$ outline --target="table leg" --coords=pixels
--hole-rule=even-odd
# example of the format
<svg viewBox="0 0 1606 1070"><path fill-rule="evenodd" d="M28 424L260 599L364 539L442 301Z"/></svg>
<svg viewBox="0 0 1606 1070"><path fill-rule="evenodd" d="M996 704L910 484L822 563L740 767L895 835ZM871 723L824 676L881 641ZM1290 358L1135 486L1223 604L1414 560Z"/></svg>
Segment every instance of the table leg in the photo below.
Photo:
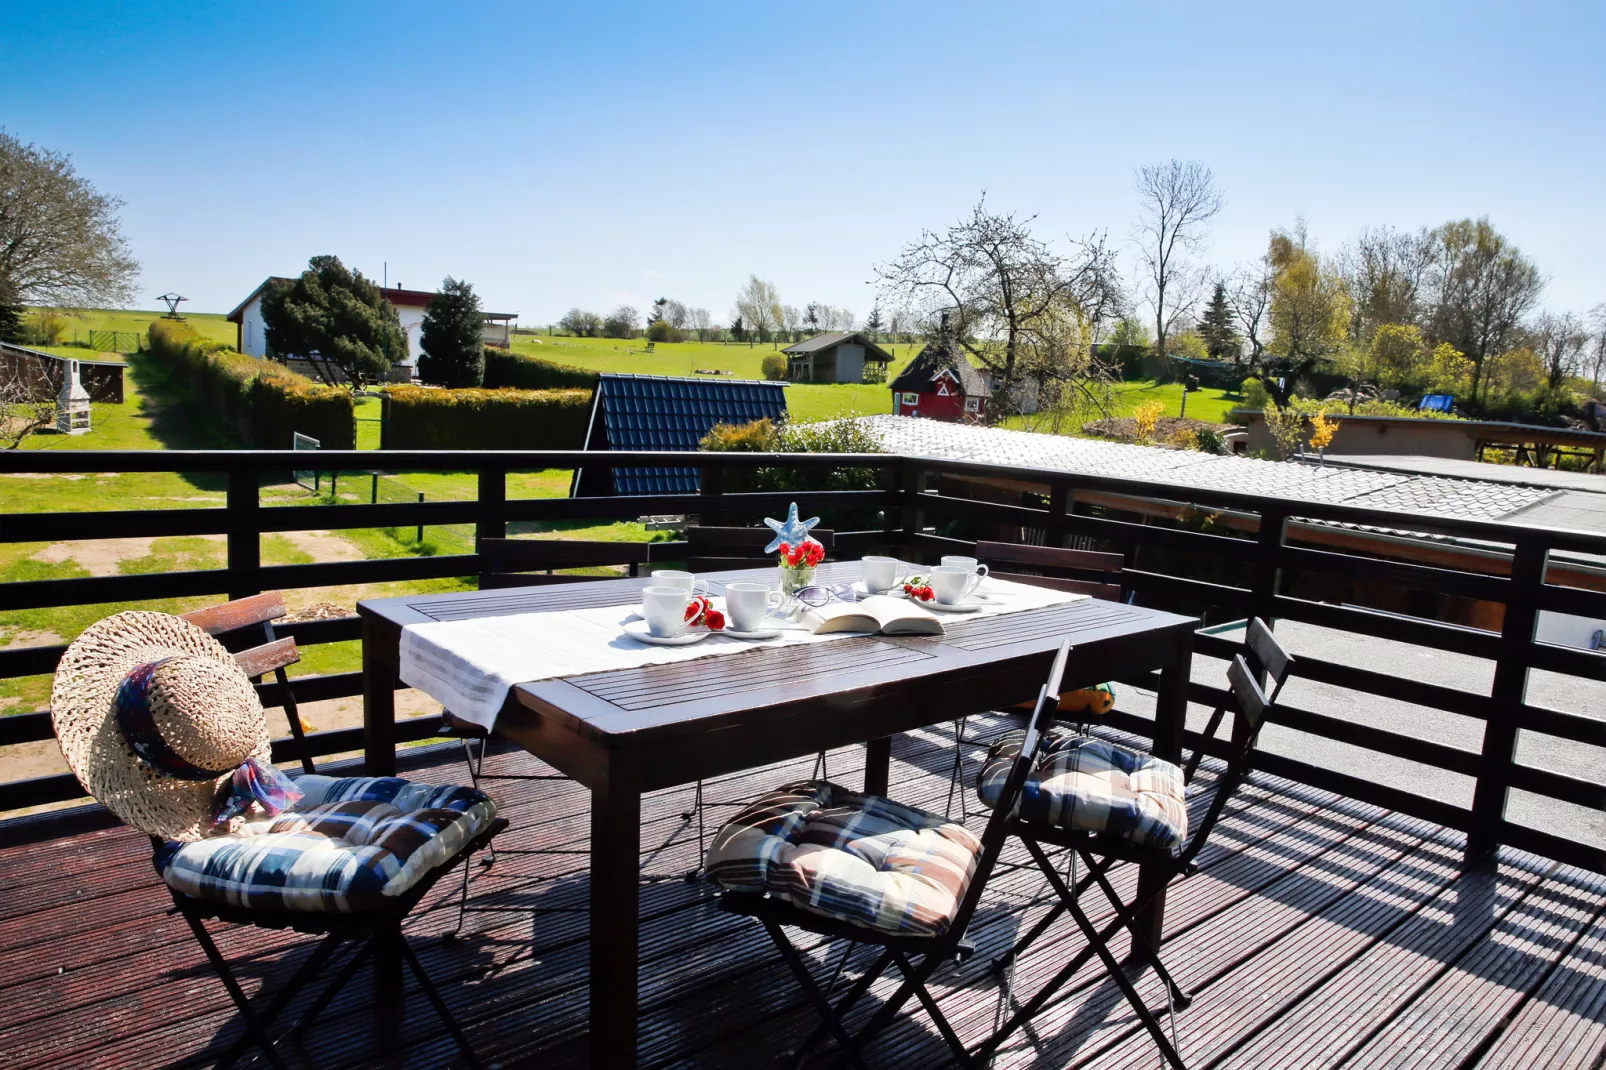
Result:
<svg viewBox="0 0 1606 1070"><path fill-rule="evenodd" d="M1187 711L1187 695L1191 674L1192 632L1185 632L1177 639L1171 662L1162 669L1157 698L1153 755L1167 761L1180 764ZM1142 866L1139 872L1136 901L1148 905L1136 916L1136 926L1151 948L1158 950L1162 938L1165 901L1166 870Z"/></svg>
<svg viewBox="0 0 1606 1070"><path fill-rule="evenodd" d="M892 737L879 737L866 742L866 767L864 777L864 793L874 795L887 795L889 783Z"/></svg>
<svg viewBox="0 0 1606 1070"><path fill-rule="evenodd" d="M373 619L364 615L362 626L363 719L365 773L370 776L393 776L396 770L395 690L399 668L399 648L380 634Z"/></svg>
<svg viewBox="0 0 1606 1070"><path fill-rule="evenodd" d="M639 778L630 774L625 757L615 756L604 779L592 789L590 893L590 1066L597 1068L628 1068L636 1065L637 1031L640 831L641 815Z"/></svg>

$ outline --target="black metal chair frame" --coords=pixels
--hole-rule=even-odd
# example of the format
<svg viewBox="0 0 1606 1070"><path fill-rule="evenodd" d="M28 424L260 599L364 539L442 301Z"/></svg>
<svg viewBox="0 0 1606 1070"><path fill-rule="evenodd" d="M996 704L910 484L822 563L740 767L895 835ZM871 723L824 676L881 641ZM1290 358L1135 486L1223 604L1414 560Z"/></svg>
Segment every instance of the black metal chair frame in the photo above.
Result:
<svg viewBox="0 0 1606 1070"><path fill-rule="evenodd" d="M174 904L169 913L183 916L239 1011L246 1029L216 1065L217 1070L229 1069L254 1042L273 1066L283 1070L287 1065L268 1031L300 991L327 966L342 943L355 943L359 945L286 1036L297 1042L331 1000L371 955L378 940L390 937L436 1012L472 1067L482 1067L464 1032L403 935L401 924L439 879L461 864L467 869L468 858L509 826L506 819L499 818L449 859L432 869L393 905L373 911L350 914L278 910L255 910L193 897L168 887ZM203 922L208 920L271 929L288 929L324 938L260 1012L245 993ZM159 837L151 837L157 851L165 845Z"/></svg>
<svg viewBox="0 0 1606 1070"><path fill-rule="evenodd" d="M719 905L728 912L752 917L762 923L823 1023L800 1047L795 1062L800 1065L814 1044L828 1034L834 1037L854 1067L864 1067L862 1049L913 997L926 1010L961 1066L972 1067L977 1063L948 1022L925 985L937 968L949 960L962 960L973 951L965 935L1010 831L1012 809L1024 786L1054 712L1056 698L1071 647L1068 639L1060 646L1048 678L1039 693L1023 747L1010 771L997 808L981 838L982 852L965 895L951 925L941 934L930 936L891 934L814 914L760 893L722 892ZM800 953L781 928L788 925L817 935L880 947L882 954L834 1005L811 975ZM845 1016L879 977L894 965L904 981L855 1036L847 1033Z"/></svg>
<svg viewBox="0 0 1606 1070"><path fill-rule="evenodd" d="M1185 845L1171 850L1140 845L1125 839L1016 819L1009 830L1022 841L1060 900L992 966L996 975L1005 976L1022 953L1063 914L1070 914L1087 943L978 1050L989 1054L1012 1033L1031 1019L1092 957L1097 956L1172 1067L1186 1066L1177 1047L1144 1001L1107 945L1124 928L1132 939L1133 960L1151 965L1165 986L1174 1029L1175 1011L1187 1008L1192 996L1179 986L1136 925L1136 919L1170 883L1196 873L1196 859L1232 797L1249 772L1259 732L1271 705L1247 656L1238 653L1228 668L1229 694L1237 722L1226 769L1218 780L1206 815ZM1251 621L1247 647L1259 665L1273 679L1273 696L1280 692L1294 660L1276 642L1261 620ZM1145 899L1126 905L1108 878L1108 871L1119 861L1145 866L1161 876ZM1097 929L1079 903L1082 893L1095 884L1117 913L1102 929ZM1088 870L1072 887L1059 872L1044 845L1069 850ZM1225 703L1213 713L1206 736L1213 736L1227 708ZM1187 781L1198 764L1198 751L1187 767Z"/></svg>

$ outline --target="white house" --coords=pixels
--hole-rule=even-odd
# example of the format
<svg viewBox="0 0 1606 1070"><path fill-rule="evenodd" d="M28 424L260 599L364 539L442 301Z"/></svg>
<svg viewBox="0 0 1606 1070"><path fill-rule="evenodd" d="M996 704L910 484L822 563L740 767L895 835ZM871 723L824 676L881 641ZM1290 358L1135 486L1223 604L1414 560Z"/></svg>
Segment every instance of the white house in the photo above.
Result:
<svg viewBox="0 0 1606 1070"><path fill-rule="evenodd" d="M408 382L416 373L417 358L421 350L419 337L426 307L435 294L431 292L394 288L381 288L380 292L396 309L407 343L407 354L393 369L391 379ZM291 284L295 280L282 277L269 277L227 315L227 319L237 325L237 348L239 352L256 357L267 357L264 327L261 312L262 296L271 283ZM518 314L485 313L482 337L486 345L509 348L510 326Z"/></svg>

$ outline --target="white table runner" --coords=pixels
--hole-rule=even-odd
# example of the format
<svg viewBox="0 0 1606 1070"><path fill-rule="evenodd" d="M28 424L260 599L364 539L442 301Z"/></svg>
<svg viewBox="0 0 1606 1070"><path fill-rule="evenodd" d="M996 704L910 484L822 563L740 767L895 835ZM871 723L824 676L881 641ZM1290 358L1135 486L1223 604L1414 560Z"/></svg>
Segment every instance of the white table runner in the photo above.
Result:
<svg viewBox="0 0 1606 1070"><path fill-rule="evenodd" d="M645 645L627 637L621 629L638 609L637 604L608 607L531 613L409 625L402 630L400 649L400 679L428 695L460 718L490 728L515 684L643 666L675 663L783 646L827 642L863 633L811 634L795 625L774 639L756 642L715 635L698 643L676 647ZM987 617L1078 601L1087 597L990 578L981 585L982 609L968 614L934 612L947 626Z"/></svg>

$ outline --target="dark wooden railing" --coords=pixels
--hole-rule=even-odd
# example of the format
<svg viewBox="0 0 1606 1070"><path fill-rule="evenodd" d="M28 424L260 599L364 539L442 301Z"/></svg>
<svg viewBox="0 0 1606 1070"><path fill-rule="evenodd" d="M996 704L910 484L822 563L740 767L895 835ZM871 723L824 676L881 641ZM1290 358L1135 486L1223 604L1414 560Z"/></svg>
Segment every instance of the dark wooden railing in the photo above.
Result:
<svg viewBox="0 0 1606 1070"><path fill-rule="evenodd" d="M491 567L479 554L272 566L260 560L263 533L475 523L480 538L505 536L509 523L614 520L666 514L696 515L706 523L746 523L796 502L805 514L880 516L873 529L836 535L839 558L887 547L925 561L985 538L1100 547L1124 554L1123 585L1140 604L1185 611L1216 625L1252 616L1295 621L1490 660L1494 686L1484 694L1307 655L1299 657L1295 676L1482 722L1482 748L1473 750L1282 703L1276 721L1287 728L1470 778L1475 783L1470 807L1278 753L1263 754L1265 770L1464 831L1474 858L1504 843L1606 873L1606 849L1509 818L1507 796L1517 789L1593 811L1606 810L1606 770L1589 780L1521 763L1516 756L1519 729L1595 746L1606 746L1606 721L1527 702L1527 676L1535 668L1586 680L1606 681L1606 656L1534 641L1536 614L1548 610L1606 620L1606 537L1587 533L1296 501L1139 480L891 456L604 453L389 453L384 460L393 471L471 471L477 474L476 499L397 504L275 505L263 502L259 489L307 460L287 452L31 452L0 455L0 473L220 472L225 487L220 508L0 514L0 543L207 534L226 537L225 569L0 583L0 612L59 606L108 606L190 596L238 597L264 590L480 576ZM509 499L508 473L581 466L687 467L704 471L699 494L572 499ZM1374 609L1313 595L1334 578L1345 585L1407 589L1481 609L1477 625ZM858 490L738 493L742 472L775 464L796 470L869 469L878 485ZM0 783L0 812L82 797L71 775ZM0 650L0 679L51 673L62 646ZM354 618L287 624L281 631L305 646L359 639ZM300 702L360 695L359 672L296 678ZM0 746L51 739L48 712L0 716ZM315 757L359 748L362 731L352 728L310 734L306 750ZM1195 643L1202 655L1227 658L1238 646L1206 626ZM358 470L373 461L370 453L324 452L319 467ZM397 739L407 743L434 735L436 717L400 722ZM1213 706L1225 696L1215 685L1195 684L1191 698ZM1118 712L1116 726L1145 732L1147 720ZM276 759L298 757L293 740L275 741ZM675 543L653 546L655 560L674 555ZM264 703L277 704L277 686L262 685ZM1191 736L1189 745L1222 746Z"/></svg>

